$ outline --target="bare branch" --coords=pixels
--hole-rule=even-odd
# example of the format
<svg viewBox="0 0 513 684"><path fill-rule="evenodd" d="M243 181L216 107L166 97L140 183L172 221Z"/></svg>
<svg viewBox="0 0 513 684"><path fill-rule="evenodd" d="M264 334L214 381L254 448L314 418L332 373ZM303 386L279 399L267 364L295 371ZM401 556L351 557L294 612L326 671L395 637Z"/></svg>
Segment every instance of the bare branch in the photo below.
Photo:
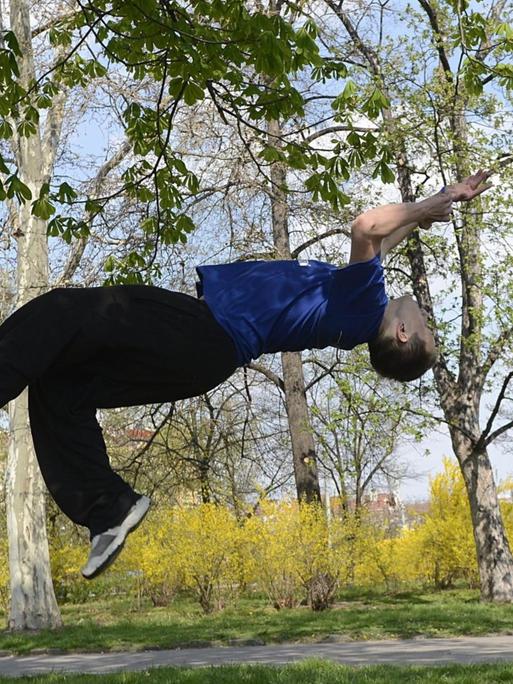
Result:
<svg viewBox="0 0 513 684"><path fill-rule="evenodd" d="M291 258L295 259L302 252L314 244L315 244L326 238L336 235L342 234L349 238L351 235L350 230L346 229L339 228L327 231L308 240L296 248L291 254Z"/></svg>
<svg viewBox="0 0 513 684"><path fill-rule="evenodd" d="M451 82L454 80L449 61L442 42L442 36L438 22L437 16L433 7L429 4L428 0L419 0L420 4L426 13L428 17L434 36L434 43L447 80Z"/></svg>
<svg viewBox="0 0 513 684"><path fill-rule="evenodd" d="M260 364L252 362L247 367L260 373L266 377L272 382L283 392L285 391L284 383L282 379L276 374L264 366Z"/></svg>
<svg viewBox="0 0 513 684"><path fill-rule="evenodd" d="M338 18L340 19L358 51L363 55L371 67L372 72L382 80L381 70L378 58L376 52L362 41L356 29L349 18L349 16L342 8L342 3L338 3L333 0L325 0L327 5L331 8Z"/></svg>
<svg viewBox="0 0 513 684"><path fill-rule="evenodd" d="M491 434L485 442L483 447L486 447L493 441L502 434L504 433L513 427L513 420L507 423L499 428Z"/></svg>
<svg viewBox="0 0 513 684"><path fill-rule="evenodd" d="M321 130L315 132L306 137L304 140L306 143L310 143L319 138L325 135L332 133L348 131L369 132L378 132L380 128L376 127L362 127L343 125L339 125L335 126L331 126Z"/></svg>
<svg viewBox="0 0 513 684"><path fill-rule="evenodd" d="M487 422L487 424L478 441L475 448L476 450L480 450L481 448L486 447L500 434L509 428L513 422L508 423L497 430L488 437L487 436L490 432L494 421L497 415L509 384L513 376L513 372L510 372L504 380L499 394L492 411Z"/></svg>
<svg viewBox="0 0 513 684"><path fill-rule="evenodd" d="M72 12L65 13L56 17L54 17L46 22L36 27L32 31L32 39L58 25L81 15L81 11L70 11Z"/></svg>
<svg viewBox="0 0 513 684"><path fill-rule="evenodd" d="M121 163L131 150L131 143L126 139L115 154L101 166L96 176L93 181L90 195L93 199L100 193L101 187L105 179L110 172ZM88 241L88 237L83 237L74 242L73 246L68 256L67 262L58 281L58 286L64 285L70 281L79 264ZM88 214L85 220L90 221L92 217Z"/></svg>

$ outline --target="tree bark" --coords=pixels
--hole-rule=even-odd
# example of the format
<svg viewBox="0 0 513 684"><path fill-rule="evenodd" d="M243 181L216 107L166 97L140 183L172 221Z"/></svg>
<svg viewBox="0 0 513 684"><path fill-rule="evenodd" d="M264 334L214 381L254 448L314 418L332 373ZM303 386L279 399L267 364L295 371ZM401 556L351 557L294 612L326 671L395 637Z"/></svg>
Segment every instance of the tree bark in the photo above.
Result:
<svg viewBox="0 0 513 684"><path fill-rule="evenodd" d="M461 467L469 499L480 579L481 599L488 601L506 601L511 602L513 594L513 579L511 551L504 530L491 464L486 449L476 448L475 444L456 430L451 430L453 448Z"/></svg>
<svg viewBox="0 0 513 684"><path fill-rule="evenodd" d="M305 386L304 372L300 352L285 352L281 354L286 407L292 447L294 474L298 500L307 502L320 501L321 497L313 432L310 422ZM271 165L271 204L273 237L276 259L290 259L291 255L288 226L288 207L286 191L286 169L282 163L276 162ZM269 144L278 147L282 132L279 121L273 120L268 123Z"/></svg>
<svg viewBox="0 0 513 684"><path fill-rule="evenodd" d="M11 599L8 623L12 630L55 628L62 624L52 584L45 518L45 489L35 456L31 437L28 413L27 390L9 405L10 437L6 482L7 521L8 531ZM48 285L48 264L46 223L32 216L30 202L19 207L16 217L18 240L17 281L17 307L45 291ZM38 196L44 178L44 167L48 168L48 158L44 158L39 128L31 137L14 136L15 154L21 180L28 185L34 197ZM11 26L17 37L22 54L18 61L21 85L26 88L35 76L32 50L29 6L25 0L12 0L10 4Z"/></svg>

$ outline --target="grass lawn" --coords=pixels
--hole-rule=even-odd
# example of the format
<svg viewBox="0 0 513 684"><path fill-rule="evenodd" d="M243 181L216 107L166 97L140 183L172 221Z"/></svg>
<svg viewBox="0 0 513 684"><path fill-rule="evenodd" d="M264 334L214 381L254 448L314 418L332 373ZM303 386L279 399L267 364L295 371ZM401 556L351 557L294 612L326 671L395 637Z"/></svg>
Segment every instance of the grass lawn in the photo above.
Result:
<svg viewBox="0 0 513 684"><path fill-rule="evenodd" d="M337 635L342 639L408 638L421 635L430 636L481 635L495 633L513 633L513 605L488 604L480 603L477 591L457 590L444 592L411 592L394 595L362 593L343 594L333 609L317 614L306 608L276 611L259 598L241 600L237 605L222 612L205 616L192 600L180 598L166 608L144 607L138 611L128 598L94 599L79 605L62 605L62 613L65 626L62 630L18 634L0 631L0 650L24 655L34 649L55 649L75 651L139 650L145 648L170 648L181 646L228 644L233 640L255 640L266 643L290 641L317 641L328 635Z"/></svg>
<svg viewBox="0 0 513 684"><path fill-rule="evenodd" d="M67 684L71 683L84 684L140 684L143 680L158 684L246 684L475 684L494 684L513 681L513 665L481 665L467 666L457 665L434 667L406 667L380 666L361 668L352 668L333 664L322 661L306 661L302 663L279 667L259 666L223 666L212 668L166 668L156 669L145 672L102 675L60 675L56 674L26 678L5 678L0 680L4 682L40 684Z"/></svg>

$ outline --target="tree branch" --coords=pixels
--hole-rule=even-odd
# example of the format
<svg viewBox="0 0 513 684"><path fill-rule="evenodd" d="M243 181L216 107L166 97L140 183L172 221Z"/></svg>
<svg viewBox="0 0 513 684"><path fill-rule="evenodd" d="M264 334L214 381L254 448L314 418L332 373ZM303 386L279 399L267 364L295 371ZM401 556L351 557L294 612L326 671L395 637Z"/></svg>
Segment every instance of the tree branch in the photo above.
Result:
<svg viewBox="0 0 513 684"><path fill-rule="evenodd" d="M510 327L502 332L491 346L488 352L487 356L478 372L480 386L482 385L487 375L499 357L506 344L511 338L513 334L513 326Z"/></svg>
<svg viewBox="0 0 513 684"><path fill-rule="evenodd" d="M284 381L275 373L264 366L260 364L252 362L247 367L251 369L260 373L269 379L278 388L283 392L285 391Z"/></svg>
<svg viewBox="0 0 513 684"><path fill-rule="evenodd" d="M106 177L115 167L119 165L128 154L132 148L131 143L126 139L114 155L101 166L92 183L92 189L90 195L93 198L97 196ZM58 286L66 285L70 281L78 267L88 241L88 237L83 237L74 242L68 256L67 262L58 281ZM89 213L85 217L86 222L91 220L93 216Z"/></svg>
<svg viewBox="0 0 513 684"><path fill-rule="evenodd" d="M342 234L349 238L350 238L351 234L350 230L346 229L339 228L337 229L332 229L314 237L308 240L291 252L291 258L296 259L300 253L304 251L312 245L317 243L326 238L336 235Z"/></svg>
<svg viewBox="0 0 513 684"><path fill-rule="evenodd" d="M368 127L362 127L342 125L338 125L336 126L331 126L321 130L315 132L304 138L305 143L310 143L319 138L323 136L331 133L348 131L369 132L376 132L380 130L377 126L372 128Z"/></svg>
<svg viewBox="0 0 513 684"><path fill-rule="evenodd" d="M59 24L76 17L81 16L82 12L80 11L72 11L53 18L42 24L32 30L32 38L34 38Z"/></svg>
<svg viewBox="0 0 513 684"><path fill-rule="evenodd" d="M494 421L498 413L501 404L504 398L507 387L513 376L513 372L510 372L504 380L502 385L501 390L490 415L486 426L479 439L474 450L480 450L486 447L500 434L508 429L513 423L513 421L498 429L487 438L491 430Z"/></svg>
<svg viewBox="0 0 513 684"><path fill-rule="evenodd" d="M442 40L442 36L438 22L437 16L433 7L429 4L428 0L418 0L428 17L429 21L434 34L434 41L436 49L446 77L448 81L453 82L454 79L448 58L445 51Z"/></svg>

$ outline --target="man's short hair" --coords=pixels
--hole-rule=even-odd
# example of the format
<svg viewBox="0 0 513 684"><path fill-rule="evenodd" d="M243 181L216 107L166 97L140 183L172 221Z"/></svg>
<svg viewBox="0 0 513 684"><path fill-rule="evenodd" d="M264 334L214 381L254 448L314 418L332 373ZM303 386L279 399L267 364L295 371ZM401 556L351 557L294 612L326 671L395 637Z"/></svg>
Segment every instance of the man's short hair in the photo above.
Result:
<svg viewBox="0 0 513 684"><path fill-rule="evenodd" d="M435 351L428 351L425 342L415 332L406 343L402 343L390 335L379 335L368 343L371 364L378 374L384 377L404 382L410 381L418 378L431 368L436 361L437 355Z"/></svg>

